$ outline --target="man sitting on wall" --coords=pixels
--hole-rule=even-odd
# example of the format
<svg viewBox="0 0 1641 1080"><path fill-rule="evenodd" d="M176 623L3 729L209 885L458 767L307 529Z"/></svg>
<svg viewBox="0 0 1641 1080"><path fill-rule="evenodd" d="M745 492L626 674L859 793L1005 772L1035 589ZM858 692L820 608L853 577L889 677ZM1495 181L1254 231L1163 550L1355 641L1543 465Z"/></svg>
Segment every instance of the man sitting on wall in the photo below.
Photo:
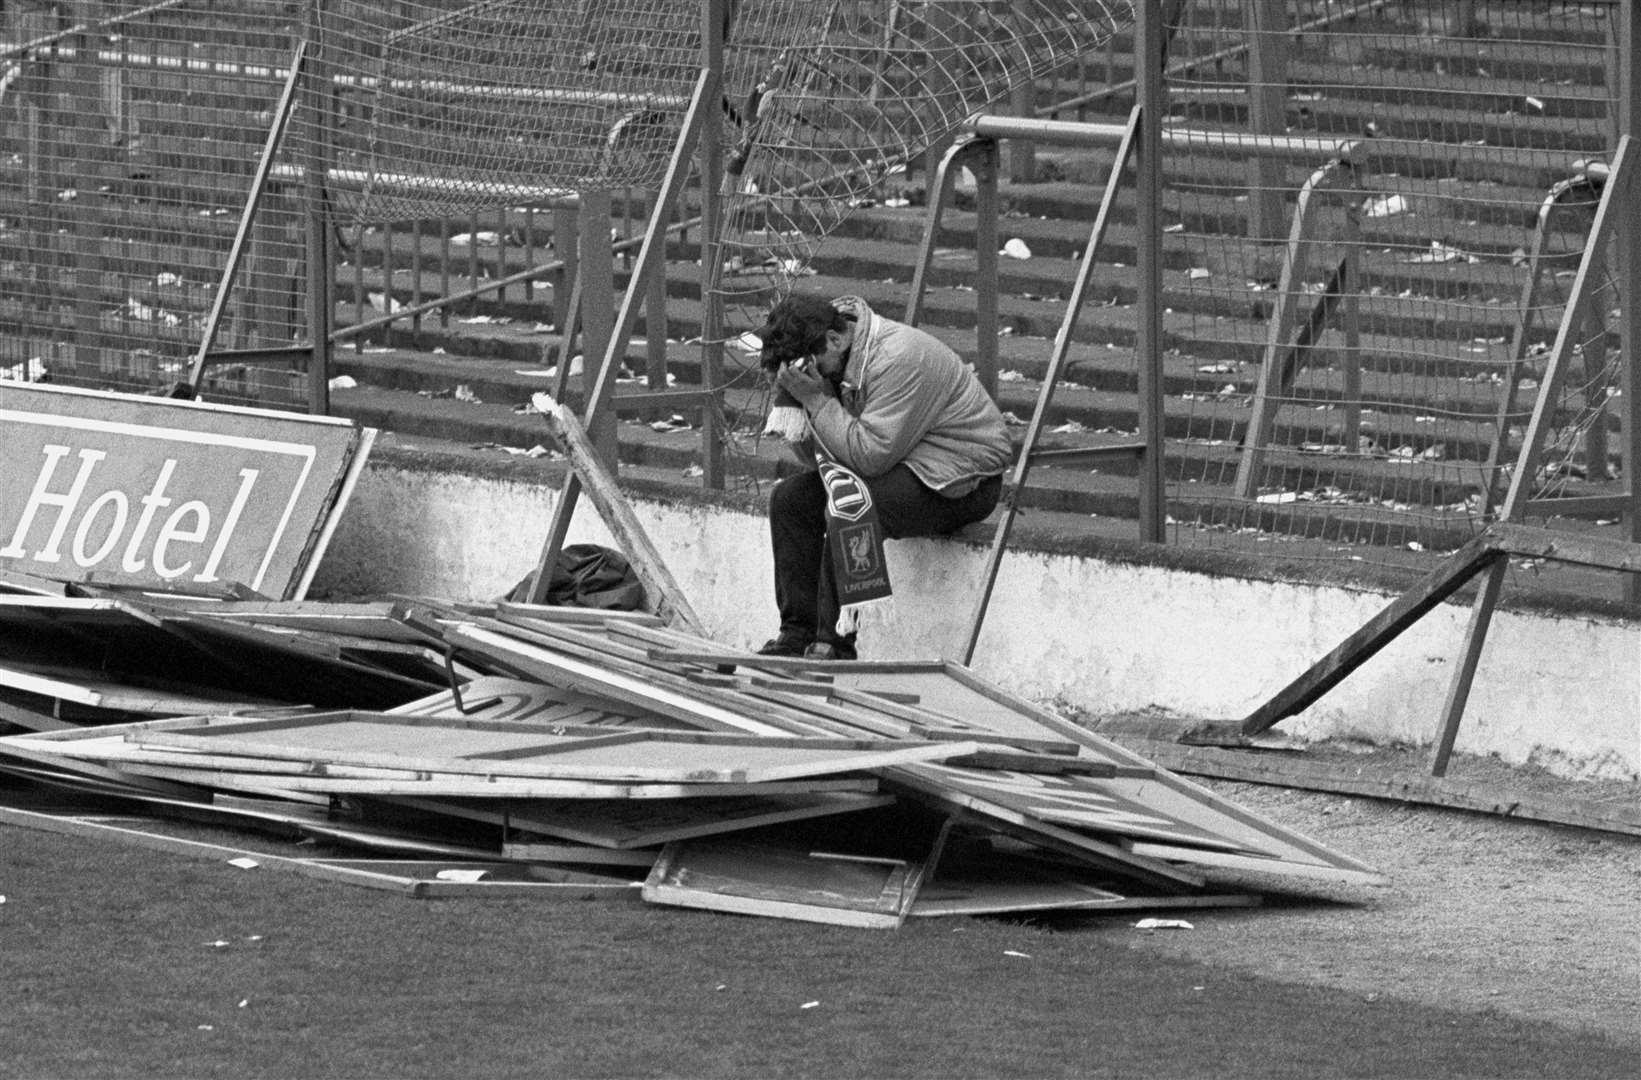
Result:
<svg viewBox="0 0 1641 1080"><path fill-rule="evenodd" d="M774 374L778 393L769 428L797 443L801 457L813 457L819 468L780 480L770 497L770 518L780 632L759 650L761 654L827 660L856 658L854 604L840 598L840 576L871 569L876 539L942 535L985 518L997 504L1013 450L1002 415L971 370L954 351L928 333L875 314L861 298L793 295L775 305L761 331L763 368ZM860 509L875 513L882 537L865 536L839 522L858 521Z"/></svg>

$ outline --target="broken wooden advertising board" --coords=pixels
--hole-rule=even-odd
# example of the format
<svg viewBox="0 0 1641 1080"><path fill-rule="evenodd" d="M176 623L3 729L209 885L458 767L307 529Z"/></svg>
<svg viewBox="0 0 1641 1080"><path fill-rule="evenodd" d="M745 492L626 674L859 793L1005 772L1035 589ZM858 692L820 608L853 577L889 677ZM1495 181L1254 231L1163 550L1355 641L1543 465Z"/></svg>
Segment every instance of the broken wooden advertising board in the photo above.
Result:
<svg viewBox="0 0 1641 1080"><path fill-rule="evenodd" d="M127 584L198 593L225 592L236 586L283 600L302 597L367 453L375 432L340 419L107 392L0 382L0 569L19 570L58 580Z"/></svg>
<svg viewBox="0 0 1641 1080"><path fill-rule="evenodd" d="M1211 874L1224 869L1365 883L1381 880L1370 868L1296 835L946 661L809 662L757 656L666 627L655 617L511 604L453 604L421 599L363 604L23 594L0 599L0 722L25 731L0 738L0 771L25 781L123 797L158 814L281 826L310 842L364 849L402 861L399 869L348 868L361 881L398 882L465 857L496 881L500 864L524 864L537 896L577 896L574 890L539 887L559 873L609 884L597 895L856 926L894 927L909 916L998 911L1088 911L1256 904L1258 897L1214 886ZM404 649L437 653L437 681L425 663L406 676ZM414 885L417 896L462 887L444 879ZM274 693L280 686L306 688L309 702ZM264 862L312 872L313 859Z"/></svg>

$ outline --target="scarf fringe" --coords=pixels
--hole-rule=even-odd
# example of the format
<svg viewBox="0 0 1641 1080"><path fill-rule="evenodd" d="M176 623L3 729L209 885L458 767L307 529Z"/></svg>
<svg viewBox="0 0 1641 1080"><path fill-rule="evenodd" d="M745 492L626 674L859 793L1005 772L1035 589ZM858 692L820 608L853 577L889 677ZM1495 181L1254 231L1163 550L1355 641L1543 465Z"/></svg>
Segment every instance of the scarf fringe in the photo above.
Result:
<svg viewBox="0 0 1641 1080"><path fill-rule="evenodd" d="M856 604L844 605L841 609L834 628L837 635L844 636L856 633L863 622L868 621L876 625L881 625L894 617L893 595L890 595Z"/></svg>
<svg viewBox="0 0 1641 1080"><path fill-rule="evenodd" d="M808 417L804 409L798 406L776 405L769 412L764 433L778 436L789 442L801 442L810 435L810 425Z"/></svg>

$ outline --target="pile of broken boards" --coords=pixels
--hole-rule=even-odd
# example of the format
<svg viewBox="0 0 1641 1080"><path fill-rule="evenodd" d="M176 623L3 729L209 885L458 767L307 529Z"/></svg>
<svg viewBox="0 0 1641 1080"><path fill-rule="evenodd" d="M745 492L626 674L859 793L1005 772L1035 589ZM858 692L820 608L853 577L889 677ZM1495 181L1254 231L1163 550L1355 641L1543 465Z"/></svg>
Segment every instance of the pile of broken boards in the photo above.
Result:
<svg viewBox="0 0 1641 1080"><path fill-rule="evenodd" d="M0 733L0 820L188 845L142 823L171 816L260 831L264 847L184 846L429 895L495 893L613 897L860 926L895 927L909 916L1072 909L1127 910L1255 903L1261 874L1377 883L1372 869L1279 827L945 661L816 663L761 657L669 629L653 616L505 603L474 605L407 599L344 603L215 600L71 587L31 590L0 586ZM44 788L116 800L125 817L22 810L2 793ZM1231 872L1240 889L1212 884Z"/></svg>

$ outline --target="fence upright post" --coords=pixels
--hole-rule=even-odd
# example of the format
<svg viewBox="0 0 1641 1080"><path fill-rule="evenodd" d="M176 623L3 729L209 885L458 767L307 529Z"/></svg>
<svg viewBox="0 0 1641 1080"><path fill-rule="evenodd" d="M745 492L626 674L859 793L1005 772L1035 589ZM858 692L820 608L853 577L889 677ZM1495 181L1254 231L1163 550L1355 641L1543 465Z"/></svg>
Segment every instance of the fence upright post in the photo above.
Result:
<svg viewBox="0 0 1641 1080"><path fill-rule="evenodd" d="M722 111L717 108L703 109L698 143L701 183L701 283L703 307L701 345L701 389L707 400L701 416L703 486L710 489L724 488L721 412L712 398L719 393L723 360L723 301L719 286L722 273L722 215L718 200L724 177L722 154ZM728 0L702 0L702 68L711 74L708 102L721 98Z"/></svg>
<svg viewBox="0 0 1641 1080"><path fill-rule="evenodd" d="M334 321L334 258L325 206L324 189L330 158L330 126L333 91L328 64L324 54L324 0L308 0L302 33L307 37L304 53L310 64L304 100L308 110L312 137L303 163L306 216L307 323L311 352L307 368L309 413L327 416L330 410L329 387L332 325Z"/></svg>
<svg viewBox="0 0 1641 1080"><path fill-rule="evenodd" d="M1138 472L1140 540L1159 543L1165 541L1164 438L1162 318L1162 248L1161 197L1164 173L1162 157L1161 121L1165 114L1163 74L1165 43L1161 0L1144 0L1136 5L1136 103L1140 110L1136 147L1137 247L1138 284L1136 350L1138 385L1138 435L1146 445Z"/></svg>
<svg viewBox="0 0 1641 1080"><path fill-rule="evenodd" d="M1248 9L1250 18L1247 70L1250 131L1258 135L1283 135L1286 131L1285 105L1288 38L1286 4L1281 0L1253 0ZM1248 188L1247 233L1251 240L1260 241L1280 239L1284 231L1284 163L1267 155L1253 155L1247 163Z"/></svg>
<svg viewBox="0 0 1641 1080"><path fill-rule="evenodd" d="M1617 216L1614 265L1620 288L1620 333L1624 359L1621 371L1622 459L1628 490L1628 504L1621 518L1621 537L1633 543L1641 542L1641 374L1637 374L1641 363L1641 220L1632 212ZM1641 134L1636 128L1641 118L1641 18L1632 2L1613 5L1620 75L1614 81L1621 136L1628 136L1633 143ZM1641 602L1641 575L1629 574L1625 575L1625 599L1632 603ZM1636 190L1634 177L1613 176L1609 182L1626 183Z"/></svg>

